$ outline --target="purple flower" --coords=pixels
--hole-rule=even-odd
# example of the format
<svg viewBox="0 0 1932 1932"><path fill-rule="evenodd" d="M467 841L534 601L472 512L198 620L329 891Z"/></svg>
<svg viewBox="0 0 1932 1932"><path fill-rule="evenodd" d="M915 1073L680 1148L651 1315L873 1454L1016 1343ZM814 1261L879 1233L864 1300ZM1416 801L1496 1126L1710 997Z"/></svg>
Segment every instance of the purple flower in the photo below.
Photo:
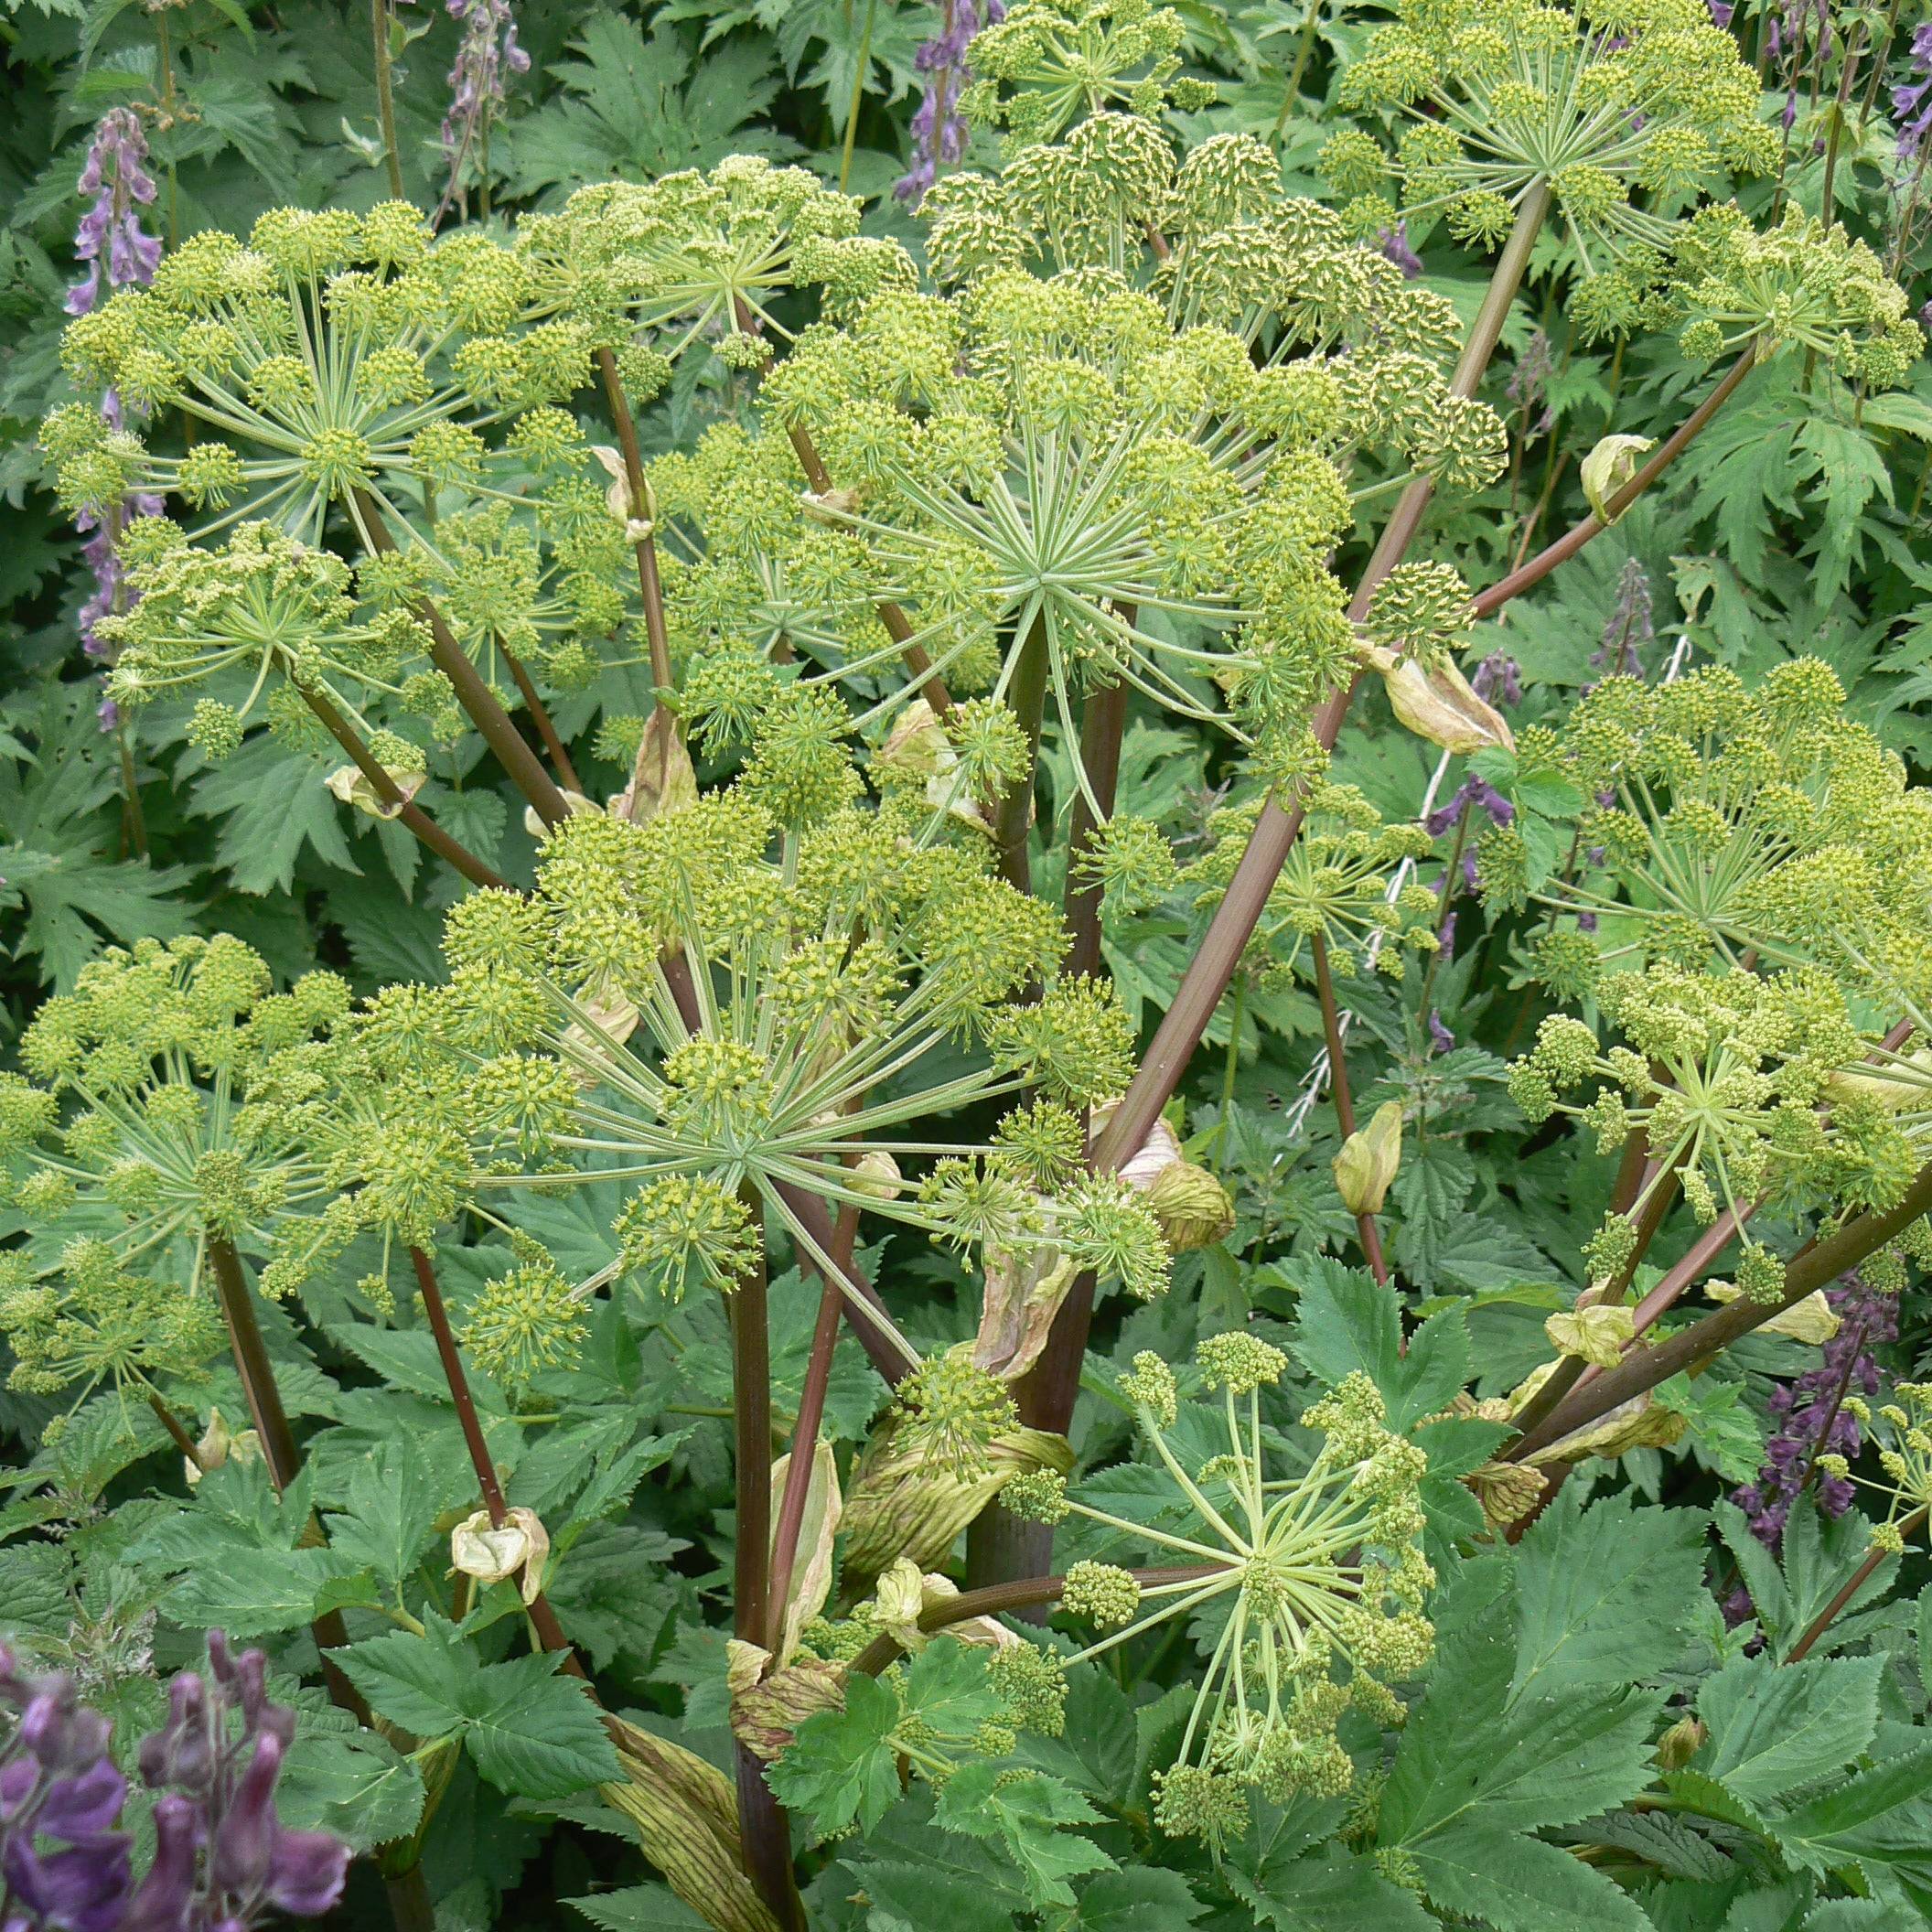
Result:
<svg viewBox="0 0 1932 1932"><path fill-rule="evenodd" d="M1753 1533L1774 1551L1779 1547L1788 1514L1819 1455L1830 1453L1854 1458L1864 1445L1858 1419L1842 1405L1847 1393L1867 1398L1877 1394L1881 1376L1873 1350L1898 1339L1897 1299L1870 1286L1854 1272L1826 1291L1827 1301L1840 1318L1840 1330L1822 1348L1818 1365L1791 1383L1775 1388L1768 1404L1779 1425L1766 1444L1764 1463L1755 1482L1733 1492L1732 1500L1748 1517ZM1851 1483L1821 1474L1817 1485L1818 1504L1830 1518L1842 1515L1854 1498Z"/></svg>
<svg viewBox="0 0 1932 1932"><path fill-rule="evenodd" d="M1713 24L1726 30L1730 28L1734 10L1734 0L1708 0L1709 9Z"/></svg>
<svg viewBox="0 0 1932 1932"><path fill-rule="evenodd" d="M971 130L957 106L961 92L972 78L966 59L969 44L982 27L1004 19L1004 0L942 0L940 33L924 42L915 52L914 67L928 77L925 93L910 124L915 145L911 169L894 184L894 196L916 210L937 180L940 167L955 165L962 158Z"/></svg>
<svg viewBox="0 0 1932 1932"><path fill-rule="evenodd" d="M1512 707L1521 703L1523 694L1520 680L1520 668L1517 661L1501 649L1486 656L1471 678L1471 686L1477 696L1487 701L1498 694L1502 703Z"/></svg>
<svg viewBox="0 0 1932 1932"><path fill-rule="evenodd" d="M1458 822L1466 808L1484 810L1496 826L1506 827L1513 823L1515 806L1477 775L1470 773L1448 802L1427 815L1424 820L1424 829L1432 838L1442 836Z"/></svg>
<svg viewBox="0 0 1932 1932"><path fill-rule="evenodd" d="M1394 228L1379 230L1378 237L1384 257L1400 268L1405 279L1415 279L1423 273L1424 264L1409 243L1405 220L1398 222Z"/></svg>
<svg viewBox="0 0 1932 1932"><path fill-rule="evenodd" d="M130 108L111 109L97 126L76 187L92 199L77 229L74 250L77 259L90 265L86 279L69 289L66 312L76 317L91 313L107 292L151 284L162 252L162 243L142 230L138 209L156 200L156 185L146 170L147 147L139 119ZM123 605L123 575L115 554L116 525L129 515L160 514L162 499L143 493L103 520L84 514L76 525L89 538L82 555L94 575L95 591L82 606L78 625L85 655L97 660L106 655L94 628L100 618ZM109 389L101 403L102 414L117 428L123 420L119 397ZM119 724L119 709L105 700L100 709L103 732Z"/></svg>
<svg viewBox="0 0 1932 1932"><path fill-rule="evenodd" d="M1599 648L1591 655L1590 663L1609 676L1643 677L1644 667L1638 646L1651 642L1655 636L1651 592L1648 574L1642 564L1633 557L1623 565L1611 611L1605 625Z"/></svg>
<svg viewBox="0 0 1932 1932"><path fill-rule="evenodd" d="M64 306L70 316L91 314L106 291L150 283L161 257L161 242L143 231L136 206L154 202L157 186L144 166L148 151L140 122L131 108L111 109L97 126L77 186L80 193L93 197L77 229L74 250L77 259L91 265L85 280L70 288Z"/></svg>
<svg viewBox="0 0 1932 1932"><path fill-rule="evenodd" d="M329 1833L287 1830L275 1815L274 1789L295 1724L293 1712L267 1701L263 1653L232 1654L219 1631L209 1637L210 1686L198 1674L184 1671L170 1685L168 1722L138 1746L142 1780L154 1791L155 1854L145 1875L135 1884L130 1837L118 1825L127 1784L107 1753L111 1726L80 1701L68 1677L27 1678L0 1644L0 1707L10 1706L16 1718L0 1751L0 1884L5 1893L4 1932L249 1932L273 1912L316 1918L333 1907L342 1890L350 1850Z"/></svg>
<svg viewBox="0 0 1932 1932"><path fill-rule="evenodd" d="M1432 1007L1428 1016L1427 1025L1431 1041L1432 1052L1447 1052L1455 1046L1455 1038L1453 1033L1443 1022L1438 1012Z"/></svg>
<svg viewBox="0 0 1932 1932"><path fill-rule="evenodd" d="M1916 27L1908 59L1912 70L1918 78L1914 81L1896 84L1893 93L1893 113L1899 128L1897 150L1900 159L1911 158L1932 130L1932 22Z"/></svg>

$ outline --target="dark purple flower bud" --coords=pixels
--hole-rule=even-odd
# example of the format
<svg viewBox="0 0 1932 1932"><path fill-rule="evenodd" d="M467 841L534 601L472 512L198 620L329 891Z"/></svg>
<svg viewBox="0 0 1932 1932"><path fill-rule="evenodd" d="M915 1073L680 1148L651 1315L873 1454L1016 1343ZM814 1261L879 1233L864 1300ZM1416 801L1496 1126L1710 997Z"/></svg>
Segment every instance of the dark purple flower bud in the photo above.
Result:
<svg viewBox="0 0 1932 1932"><path fill-rule="evenodd" d="M181 1795L166 1794L156 1799L153 1811L157 1847L150 1869L128 1905L120 1932L189 1932L194 1896L200 1815L198 1807Z"/></svg>
<svg viewBox="0 0 1932 1932"><path fill-rule="evenodd" d="M117 1932L131 1881L129 1845L122 1837L101 1838L63 1851L37 1852L24 1832L9 1839L0 1855L0 1875L15 1895L15 1902L59 1932Z"/></svg>
<svg viewBox="0 0 1932 1932"><path fill-rule="evenodd" d="M298 1917L317 1917L334 1907L343 1889L350 1855L349 1844L327 1832L277 1830L266 1888L269 1899L281 1911Z"/></svg>
<svg viewBox="0 0 1932 1932"><path fill-rule="evenodd" d="M1456 928L1457 914L1453 908L1445 915L1438 932L1439 950L1445 956L1453 950Z"/></svg>
<svg viewBox="0 0 1932 1932"><path fill-rule="evenodd" d="M273 1795L283 1760L283 1745L274 1737L263 1736L258 1740L220 1820L214 1826L210 1848L210 1873L214 1885L222 1892L251 1897L262 1891L269 1873L277 1829Z"/></svg>
<svg viewBox="0 0 1932 1932"><path fill-rule="evenodd" d="M1465 851L1461 863L1461 871L1465 890L1473 894L1480 890L1475 853Z"/></svg>
<svg viewBox="0 0 1932 1932"><path fill-rule="evenodd" d="M1471 686L1477 695L1487 701L1497 695L1507 707L1521 703L1523 694L1520 680L1520 668L1517 661L1506 652L1497 649L1484 659L1471 678Z"/></svg>
<svg viewBox="0 0 1932 1932"><path fill-rule="evenodd" d="M956 165L964 155L971 129L956 108L961 92L972 78L966 60L969 45L983 26L996 24L1005 16L1002 0L944 0L940 31L915 50L914 68L929 79L911 123L914 146L911 167L894 184L894 197L916 210L936 181L940 166Z"/></svg>
<svg viewBox="0 0 1932 1932"><path fill-rule="evenodd" d="M1379 230L1378 238L1383 256L1401 270L1405 279L1415 279L1423 273L1424 264L1409 242L1405 220L1401 220L1394 228Z"/></svg>
<svg viewBox="0 0 1932 1932"><path fill-rule="evenodd" d="M1447 1052L1455 1046L1455 1037L1443 1022L1438 1012L1432 1008L1428 1016L1428 1028L1431 1038L1433 1052Z"/></svg>
<svg viewBox="0 0 1932 1932"><path fill-rule="evenodd" d="M110 1830L118 1819L126 1791L126 1782L110 1758L103 1756L89 1766L51 1782L35 1817L35 1830L72 1842Z"/></svg>
<svg viewBox="0 0 1932 1932"><path fill-rule="evenodd" d="M1599 919L1596 913L1585 910L1577 914L1577 925L1579 931L1587 934L1594 934L1599 929Z"/></svg>

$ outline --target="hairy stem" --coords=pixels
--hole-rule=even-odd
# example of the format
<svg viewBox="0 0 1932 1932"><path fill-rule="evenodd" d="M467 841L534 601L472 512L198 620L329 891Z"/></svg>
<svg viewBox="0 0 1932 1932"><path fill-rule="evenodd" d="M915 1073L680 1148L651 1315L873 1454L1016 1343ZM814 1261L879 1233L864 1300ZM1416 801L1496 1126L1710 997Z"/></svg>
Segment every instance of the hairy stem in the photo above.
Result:
<svg viewBox="0 0 1932 1932"><path fill-rule="evenodd" d="M352 725L327 699L316 691L296 685L310 710L358 767L385 807L428 848L475 886L509 890L509 883L405 797Z"/></svg>
<svg viewBox="0 0 1932 1932"><path fill-rule="evenodd" d="M1312 948L1329 1068L1329 1082L1340 1137L1344 1143L1355 1132L1355 1114L1346 1061L1345 1046L1325 935L1317 932L1312 936ZM1387 1285L1390 1276L1374 1213L1363 1211L1356 1215L1359 1241L1365 1257L1379 1284Z"/></svg>
<svg viewBox="0 0 1932 1932"><path fill-rule="evenodd" d="M1063 898L1063 919L1071 939L1066 971L1074 975L1097 975L1102 971L1101 891L1100 882L1081 883L1077 875L1079 863L1091 847L1100 828L1085 790L1076 791L1067 857L1067 875ZM1124 680L1089 692L1083 702L1079 757L1095 800L1104 814L1111 815L1117 786L1121 749L1127 709L1128 689Z"/></svg>
<svg viewBox="0 0 1932 1932"><path fill-rule="evenodd" d="M1181 1079L1237 968L1302 823L1306 791L1299 787L1286 803L1270 795L1231 882L1130 1087L1095 1152L1095 1165L1115 1171L1142 1144ZM1525 195L1450 386L1454 396L1472 397L1490 360L1549 207L1550 191L1540 184ZM1418 478L1405 488L1365 571L1347 614L1355 623L1363 619L1375 589L1401 559L1422 522L1433 489L1427 478ZM1335 747L1359 676L1325 701L1313 720L1314 735L1326 751Z"/></svg>
<svg viewBox="0 0 1932 1932"><path fill-rule="evenodd" d="M845 1296L833 1280L822 1286L790 1448L790 1458L772 1539L769 1589L770 1605L763 1645L776 1656L782 1637L789 1598ZM856 1234L857 1210L848 1205L840 1209L830 1257L838 1267L849 1266Z"/></svg>
<svg viewBox="0 0 1932 1932"><path fill-rule="evenodd" d="M761 1647L767 1641L770 1596L772 1427L770 1395L770 1360L766 1274L762 1261L738 1283L729 1300L733 1370L735 1494L734 1627L736 1637ZM734 1747L746 1873L782 1926L802 1927L805 1922L792 1867L789 1822L764 1778L762 1762L740 1742ZM762 1199L748 1183L740 1197L753 1215L762 1216Z"/></svg>
<svg viewBox="0 0 1932 1932"><path fill-rule="evenodd" d="M1884 1212L1868 1211L1822 1239L1787 1263L1785 1293L1775 1302L1758 1302L1743 1295L1648 1348L1635 1351L1573 1394L1502 1454L1517 1462L1656 1386L1681 1369L1696 1366L1836 1279L1886 1245L1932 1207L1932 1163L1920 1171L1897 1205Z"/></svg>
<svg viewBox="0 0 1932 1932"><path fill-rule="evenodd" d="M634 518L650 522L646 513L650 499L643 474L635 423L623 387L614 353L608 348L599 348L596 357L606 403L612 415ZM653 683L659 689L669 689L672 682L666 617L653 531L648 528L634 544Z"/></svg>
<svg viewBox="0 0 1932 1932"><path fill-rule="evenodd" d="M300 1456L254 1309L253 1294L234 1246L226 1237L209 1235L207 1248L235 1366L272 1485L279 1497L300 1472ZM349 1643L346 1626L338 1610L316 1617L311 1626L331 1701L366 1727L374 1727L374 1718L362 1696L331 1659L329 1652ZM311 1516L310 1528L318 1542L322 1532Z"/></svg>
<svg viewBox="0 0 1932 1932"><path fill-rule="evenodd" d="M458 643L435 605L426 601L417 605L417 614L431 629L430 657L435 667L447 678L461 706L519 789L546 825L556 825L569 815L569 808L554 782ZM353 499L360 528L370 549L376 553L392 553L397 547L376 503L365 491L357 490Z"/></svg>
<svg viewBox="0 0 1932 1932"><path fill-rule="evenodd" d="M1615 521L1683 451L1740 385L1757 360L1757 344L1748 344L1713 391L1624 487L1608 498L1609 521ZM1592 513L1537 555L1475 598L1474 610L1477 619L1486 618L1572 557L1608 526L1605 521Z"/></svg>
<svg viewBox="0 0 1932 1932"><path fill-rule="evenodd" d="M1025 894L1032 889L1028 844L1034 812L1038 746L1048 677L1048 658L1045 614L1035 617L1021 642L1006 692L1006 701L1017 718L1028 747L1025 767L999 800L994 821L994 838L999 875Z"/></svg>

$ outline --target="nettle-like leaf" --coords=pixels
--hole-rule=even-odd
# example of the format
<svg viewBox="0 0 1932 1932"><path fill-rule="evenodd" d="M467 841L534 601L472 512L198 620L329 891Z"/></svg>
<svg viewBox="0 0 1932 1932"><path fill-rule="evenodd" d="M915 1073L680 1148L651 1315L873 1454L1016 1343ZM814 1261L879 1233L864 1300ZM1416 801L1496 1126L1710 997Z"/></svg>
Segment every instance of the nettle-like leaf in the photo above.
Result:
<svg viewBox="0 0 1932 1932"><path fill-rule="evenodd" d="M617 1753L583 1685L559 1673L564 1658L561 1653L531 1653L499 1663L481 1663L453 1623L427 1611L422 1634L400 1630L335 1651L334 1658L376 1712L422 1739L459 1739L483 1777L503 1792L531 1798L556 1798L621 1776Z"/></svg>

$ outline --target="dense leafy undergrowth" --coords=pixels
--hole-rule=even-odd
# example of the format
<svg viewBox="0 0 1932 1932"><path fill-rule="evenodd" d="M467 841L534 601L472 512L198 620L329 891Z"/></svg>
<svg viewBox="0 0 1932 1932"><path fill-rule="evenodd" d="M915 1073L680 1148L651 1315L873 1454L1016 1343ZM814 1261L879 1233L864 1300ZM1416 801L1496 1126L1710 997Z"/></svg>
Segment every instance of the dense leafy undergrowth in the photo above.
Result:
<svg viewBox="0 0 1932 1932"><path fill-rule="evenodd" d="M1932 28L1899 0L1401 0L1154 7L1144 0L679 0L653 6L21 0L8 11L0 475L9 502L1 731L0 1923L101 1932L246 1927L284 1913L360 1927L1272 1932L1861 1932L1932 1917L1932 1406L1923 1280L1932 1262L1932 579L1924 531L1932 450Z"/></svg>

